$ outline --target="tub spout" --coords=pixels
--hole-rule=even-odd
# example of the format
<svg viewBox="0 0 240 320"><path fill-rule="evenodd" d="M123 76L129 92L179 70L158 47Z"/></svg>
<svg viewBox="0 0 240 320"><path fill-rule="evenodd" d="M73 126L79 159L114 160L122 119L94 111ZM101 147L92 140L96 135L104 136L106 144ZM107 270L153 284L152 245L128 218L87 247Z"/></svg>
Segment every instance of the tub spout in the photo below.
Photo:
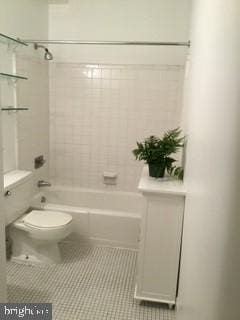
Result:
<svg viewBox="0 0 240 320"><path fill-rule="evenodd" d="M41 181L38 181L38 185L39 189L41 187L50 187L51 185L51 183L47 181L43 180L39 180Z"/></svg>

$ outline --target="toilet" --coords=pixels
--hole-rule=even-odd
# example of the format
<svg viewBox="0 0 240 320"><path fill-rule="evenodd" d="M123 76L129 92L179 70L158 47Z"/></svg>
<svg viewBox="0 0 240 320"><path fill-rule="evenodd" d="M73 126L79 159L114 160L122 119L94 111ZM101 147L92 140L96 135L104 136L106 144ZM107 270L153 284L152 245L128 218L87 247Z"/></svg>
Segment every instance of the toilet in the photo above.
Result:
<svg viewBox="0 0 240 320"><path fill-rule="evenodd" d="M35 184L33 173L30 171L15 170L4 175L4 196L5 218L8 235L12 244L12 252L11 259L17 262L31 264L41 263L44 264L55 264L61 262L61 258L59 246L59 242L68 236L72 231L72 216L69 214L61 212L41 210L31 210L31 202L34 196Z"/></svg>
<svg viewBox="0 0 240 320"><path fill-rule="evenodd" d="M32 211L22 216L16 220L10 225L9 232L10 237L13 243L12 254L12 260L16 262L35 263L55 264L61 262L61 257L58 243L69 235L72 230L72 216L66 213L61 212L38 210L32 210Z"/></svg>

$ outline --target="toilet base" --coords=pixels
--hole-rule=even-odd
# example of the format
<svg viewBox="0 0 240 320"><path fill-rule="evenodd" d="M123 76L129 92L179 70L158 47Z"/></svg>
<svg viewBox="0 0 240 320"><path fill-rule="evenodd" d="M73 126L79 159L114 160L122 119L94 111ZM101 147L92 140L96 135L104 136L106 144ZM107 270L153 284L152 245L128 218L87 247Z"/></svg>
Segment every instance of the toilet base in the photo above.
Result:
<svg viewBox="0 0 240 320"><path fill-rule="evenodd" d="M54 241L36 240L31 238L27 232L18 229L14 227L10 227L10 236L13 240L12 255L11 260L18 263L31 264L29 265L38 264L57 264L61 262L61 258L60 251L58 244L58 242Z"/></svg>
<svg viewBox="0 0 240 320"><path fill-rule="evenodd" d="M61 258L60 253L58 246L59 245L49 245L49 243L45 249L44 247L38 248L30 248L33 250L23 250L23 252L18 252L18 255L12 255L11 260L12 261L18 263L33 265L38 264L57 264L61 262Z"/></svg>

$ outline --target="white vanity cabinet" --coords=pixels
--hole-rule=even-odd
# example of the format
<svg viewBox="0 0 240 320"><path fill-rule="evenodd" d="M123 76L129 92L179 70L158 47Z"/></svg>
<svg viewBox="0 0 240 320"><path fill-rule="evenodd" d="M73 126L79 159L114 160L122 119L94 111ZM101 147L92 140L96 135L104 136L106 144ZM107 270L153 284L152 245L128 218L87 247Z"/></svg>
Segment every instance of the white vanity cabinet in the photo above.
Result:
<svg viewBox="0 0 240 320"><path fill-rule="evenodd" d="M143 194L146 200L144 211L142 217L140 243L138 258L135 297L137 299L168 303L170 307L174 305L176 301L176 297L178 277L180 253L183 219L185 195L184 187L182 182L171 178L157 179L149 177L147 166L143 170L139 185L139 189Z"/></svg>

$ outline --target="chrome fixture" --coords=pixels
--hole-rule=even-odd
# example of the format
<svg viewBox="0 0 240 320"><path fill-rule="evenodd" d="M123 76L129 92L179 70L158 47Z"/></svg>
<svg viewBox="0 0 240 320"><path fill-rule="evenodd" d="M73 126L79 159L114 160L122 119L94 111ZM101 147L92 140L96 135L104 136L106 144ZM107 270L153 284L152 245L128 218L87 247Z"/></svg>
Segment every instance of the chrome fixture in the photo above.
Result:
<svg viewBox="0 0 240 320"><path fill-rule="evenodd" d="M39 189L41 187L50 187L51 185L51 183L47 181L43 180L39 180L37 186L38 184Z"/></svg>
<svg viewBox="0 0 240 320"><path fill-rule="evenodd" d="M5 197L8 197L12 195L12 192L9 190L7 190L4 194Z"/></svg>
<svg viewBox="0 0 240 320"><path fill-rule="evenodd" d="M24 40L25 43L29 44L33 43L35 47L42 47L37 43L44 44L63 44L84 45L122 45L141 46L181 46L190 47L191 44L190 41L184 42L160 42L140 41L94 41L74 40L32 40L28 39L30 40Z"/></svg>
<svg viewBox="0 0 240 320"><path fill-rule="evenodd" d="M44 46L42 45L37 44L39 43L34 42L34 47L36 51L38 48L43 48L45 50L44 59L47 60L53 60L53 56L51 52Z"/></svg>

